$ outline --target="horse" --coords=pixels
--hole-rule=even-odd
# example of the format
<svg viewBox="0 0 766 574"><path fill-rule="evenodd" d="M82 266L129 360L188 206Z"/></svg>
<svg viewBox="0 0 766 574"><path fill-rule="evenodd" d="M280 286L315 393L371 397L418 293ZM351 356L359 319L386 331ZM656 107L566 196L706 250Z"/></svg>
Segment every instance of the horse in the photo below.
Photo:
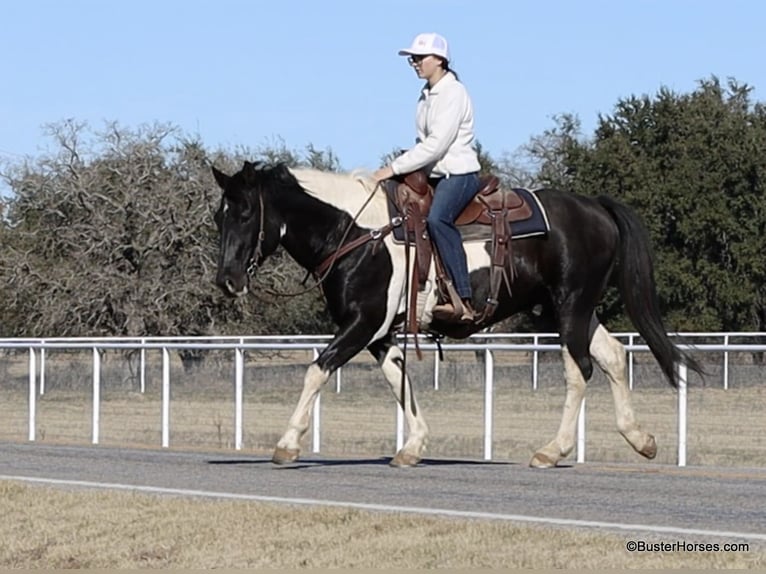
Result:
<svg viewBox="0 0 766 574"><path fill-rule="evenodd" d="M371 178L363 174L327 172L245 161L241 170L230 176L212 166L213 177L223 192L214 218L220 235L216 285L231 298L246 296L250 281L264 261L281 246L301 267L311 272L332 262L320 279L328 310L337 330L332 340L307 369L300 397L283 435L277 442L271 461L287 465L299 459L301 439L308 430L313 403L331 374L365 349L372 353L406 416L408 434L405 442L389 463L397 467L417 466L425 452L429 430L406 372L406 360L396 336L404 326L411 247L394 241L389 229L397 223L390 217L387 198ZM650 460L656 456L656 439L638 424L631 403L627 380L625 347L599 322L595 310L612 278L616 280L629 317L646 342L671 386L678 386L675 364L683 361L694 371L702 372L697 362L669 340L661 316L648 234L640 218L627 205L605 196L592 197L554 189L539 189L534 193L546 211L550 227L548 234L513 240L513 281L511 291L502 289L492 321L497 322L524 312L549 322L560 335L566 394L560 426L554 438L535 452L528 464L535 468L554 467L574 449L577 417L594 362L605 373L614 398L617 429L635 451ZM464 242L476 310L481 311L489 277L490 255L485 241ZM434 317L422 330L454 338L465 338L478 330L475 325L453 323ZM341 246L354 242L358 246L338 256Z"/></svg>

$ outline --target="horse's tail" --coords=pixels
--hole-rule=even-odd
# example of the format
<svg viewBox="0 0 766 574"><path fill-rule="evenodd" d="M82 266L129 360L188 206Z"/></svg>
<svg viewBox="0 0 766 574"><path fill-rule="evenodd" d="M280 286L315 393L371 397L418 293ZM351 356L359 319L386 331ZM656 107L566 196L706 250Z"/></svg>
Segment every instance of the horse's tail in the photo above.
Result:
<svg viewBox="0 0 766 574"><path fill-rule="evenodd" d="M648 232L638 216L627 206L606 196L601 196L596 199L609 213L619 229L620 241L619 261L616 270L621 295L625 303L627 314L645 340L664 373L673 387L677 387L678 383L675 363L684 362L691 369L700 374L704 372L697 361L674 345L669 338L662 320L654 276L654 268Z"/></svg>

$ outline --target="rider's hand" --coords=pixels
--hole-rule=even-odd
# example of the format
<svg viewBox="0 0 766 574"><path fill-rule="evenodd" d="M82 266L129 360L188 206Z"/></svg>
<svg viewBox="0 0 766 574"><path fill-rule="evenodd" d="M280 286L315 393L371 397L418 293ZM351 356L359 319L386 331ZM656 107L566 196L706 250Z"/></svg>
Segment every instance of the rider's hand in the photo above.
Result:
<svg viewBox="0 0 766 574"><path fill-rule="evenodd" d="M373 179L377 182L383 181L384 180L389 179L394 176L393 170L390 166L386 166L375 171L372 175Z"/></svg>

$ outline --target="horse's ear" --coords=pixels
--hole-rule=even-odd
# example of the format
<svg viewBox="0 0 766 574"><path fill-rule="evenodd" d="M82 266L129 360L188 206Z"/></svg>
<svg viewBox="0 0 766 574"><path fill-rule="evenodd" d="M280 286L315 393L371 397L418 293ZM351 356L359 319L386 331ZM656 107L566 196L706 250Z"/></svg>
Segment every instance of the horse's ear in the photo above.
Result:
<svg viewBox="0 0 766 574"><path fill-rule="evenodd" d="M241 172L243 176L246 183L253 183L256 178L257 164L249 161L245 160Z"/></svg>
<svg viewBox="0 0 766 574"><path fill-rule="evenodd" d="M231 178L229 176L215 168L215 166L211 166L212 171L215 179L220 188L225 190Z"/></svg>
<svg viewBox="0 0 766 574"><path fill-rule="evenodd" d="M292 176L286 163L284 162L279 162L274 168L274 172L280 179L289 181L292 177Z"/></svg>

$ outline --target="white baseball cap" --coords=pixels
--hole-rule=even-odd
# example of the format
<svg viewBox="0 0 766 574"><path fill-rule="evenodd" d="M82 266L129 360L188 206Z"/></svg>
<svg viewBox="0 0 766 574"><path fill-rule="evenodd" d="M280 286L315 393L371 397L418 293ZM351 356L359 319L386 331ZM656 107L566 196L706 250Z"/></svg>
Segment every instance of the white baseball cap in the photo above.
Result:
<svg viewBox="0 0 766 574"><path fill-rule="evenodd" d="M449 61L449 52L447 40L442 36L436 33L421 33L415 37L410 47L399 51L399 55L434 55Z"/></svg>

